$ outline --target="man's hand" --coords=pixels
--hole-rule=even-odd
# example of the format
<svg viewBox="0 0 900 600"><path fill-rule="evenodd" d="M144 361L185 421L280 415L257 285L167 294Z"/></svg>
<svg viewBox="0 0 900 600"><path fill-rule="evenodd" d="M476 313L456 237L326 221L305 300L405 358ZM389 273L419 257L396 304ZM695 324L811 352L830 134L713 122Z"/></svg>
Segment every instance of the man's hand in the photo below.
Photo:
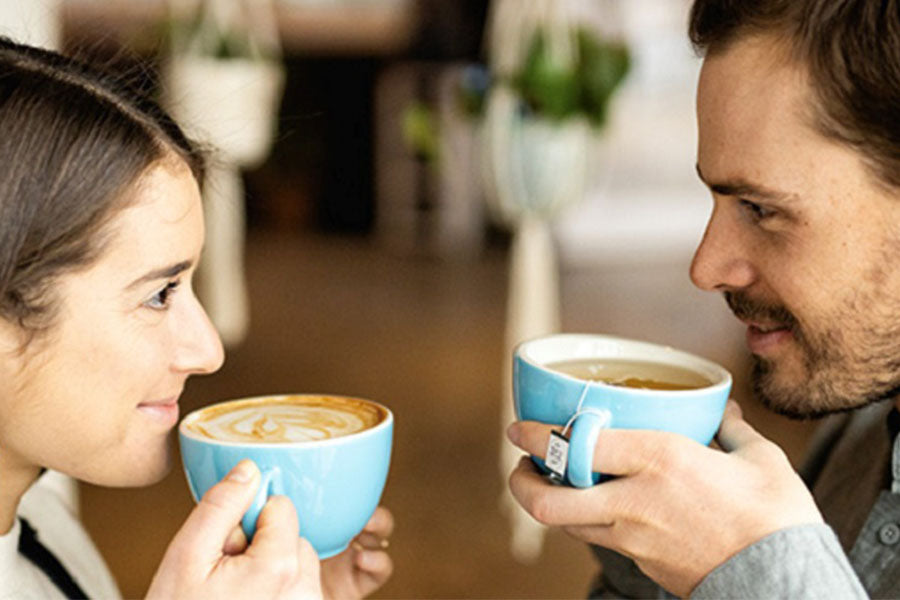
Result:
<svg viewBox="0 0 900 600"><path fill-rule="evenodd" d="M383 507L378 507L362 532L344 552L322 562L322 586L326 598L333 600L348 600L365 597L377 590L389 579L393 570L393 563L387 552L389 538L393 530L394 521L390 511Z"/></svg>
<svg viewBox="0 0 900 600"><path fill-rule="evenodd" d="M743 548L776 531L794 525L823 522L812 497L782 451L743 420L738 405L730 400L716 439L722 451L705 447L683 436L656 431L607 429L599 433L593 460L593 470L618 477L584 490L550 484L528 458L523 458L509 479L514 498L538 521L551 526L559 526L580 540L603 546L632 558L649 577L671 592L686 597L707 574ZM514 423L508 430L511 441L530 454L543 457L552 427L534 422Z"/></svg>
<svg viewBox="0 0 900 600"><path fill-rule="evenodd" d="M249 506L260 483L260 472L250 460L238 464L221 482L210 488L192 512L169 546L148 591L148 598L302 598L317 599L322 597L319 564L315 551L307 541L297 535L299 525L294 507L286 497L274 496L269 499L260 514L252 543L248 545L239 527L241 517Z"/></svg>

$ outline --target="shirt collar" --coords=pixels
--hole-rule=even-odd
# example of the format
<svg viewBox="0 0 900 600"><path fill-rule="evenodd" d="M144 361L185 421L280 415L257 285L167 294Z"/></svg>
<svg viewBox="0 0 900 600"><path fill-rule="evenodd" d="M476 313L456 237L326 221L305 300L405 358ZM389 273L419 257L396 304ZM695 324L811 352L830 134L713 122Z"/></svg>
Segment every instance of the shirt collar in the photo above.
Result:
<svg viewBox="0 0 900 600"><path fill-rule="evenodd" d="M892 442L891 471L891 492L895 494L900 494L900 434L900 413L896 408L892 408L888 414L887 419L887 423L888 433Z"/></svg>
<svg viewBox="0 0 900 600"><path fill-rule="evenodd" d="M19 557L18 550L18 544L21 531L21 525L19 519L15 518L13 528L7 533L0 536L0 580L12 580L16 567L16 563Z"/></svg>

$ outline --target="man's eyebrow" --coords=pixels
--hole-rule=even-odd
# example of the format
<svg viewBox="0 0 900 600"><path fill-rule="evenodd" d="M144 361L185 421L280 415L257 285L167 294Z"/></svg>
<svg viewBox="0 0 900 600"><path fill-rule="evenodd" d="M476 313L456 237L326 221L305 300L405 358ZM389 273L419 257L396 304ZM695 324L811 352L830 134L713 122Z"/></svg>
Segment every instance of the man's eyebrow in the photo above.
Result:
<svg viewBox="0 0 900 600"><path fill-rule="evenodd" d="M769 200L786 200L794 197L794 194L774 190L750 183L742 179L736 179L728 181L718 182L710 182L705 179L697 163L696 168L699 178L708 186L710 190L720 195L736 197L768 199Z"/></svg>
<svg viewBox="0 0 900 600"><path fill-rule="evenodd" d="M129 284L126 289L131 289L141 284L157 280L172 278L184 271L189 269L192 265L192 261L186 260L168 266L153 270L140 277Z"/></svg>

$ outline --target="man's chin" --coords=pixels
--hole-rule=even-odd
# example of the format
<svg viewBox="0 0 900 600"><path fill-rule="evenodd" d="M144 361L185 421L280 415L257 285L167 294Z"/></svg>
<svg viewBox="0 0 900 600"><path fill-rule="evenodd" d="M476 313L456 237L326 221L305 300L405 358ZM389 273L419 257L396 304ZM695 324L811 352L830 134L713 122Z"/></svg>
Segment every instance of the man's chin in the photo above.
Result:
<svg viewBox="0 0 900 600"><path fill-rule="evenodd" d="M755 356L751 378L754 398L768 409L777 414L795 420L807 420L816 419L841 411L828 407L824 407L811 396L808 389L802 384L790 383L809 381L806 377L791 376L771 362Z"/></svg>
<svg viewBox="0 0 900 600"><path fill-rule="evenodd" d="M754 357L752 376L753 396L768 409L777 414L795 420L805 421L819 419L831 415L849 412L872 404L895 399L900 395L900 386L884 391L872 390L868 393L852 395L839 393L831 381L823 383L822 378L806 374L802 376L790 376L768 361ZM803 382L798 384L792 382Z"/></svg>
<svg viewBox="0 0 900 600"><path fill-rule="evenodd" d="M845 412L850 409L835 410L823 409L813 409L784 402L783 398L779 397L777 398L755 391L754 394L757 400L769 410L781 416L798 421L806 421L819 419L838 412Z"/></svg>

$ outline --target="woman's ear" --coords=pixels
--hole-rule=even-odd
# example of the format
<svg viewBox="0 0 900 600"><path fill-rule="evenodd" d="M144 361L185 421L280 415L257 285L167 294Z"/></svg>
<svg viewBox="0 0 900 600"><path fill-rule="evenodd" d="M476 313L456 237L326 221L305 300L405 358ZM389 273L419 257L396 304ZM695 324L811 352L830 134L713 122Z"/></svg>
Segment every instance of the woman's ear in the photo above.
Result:
<svg viewBox="0 0 900 600"><path fill-rule="evenodd" d="M30 337L20 324L8 320L0 317L0 372L7 371L7 365L11 359L20 359L28 344Z"/></svg>

